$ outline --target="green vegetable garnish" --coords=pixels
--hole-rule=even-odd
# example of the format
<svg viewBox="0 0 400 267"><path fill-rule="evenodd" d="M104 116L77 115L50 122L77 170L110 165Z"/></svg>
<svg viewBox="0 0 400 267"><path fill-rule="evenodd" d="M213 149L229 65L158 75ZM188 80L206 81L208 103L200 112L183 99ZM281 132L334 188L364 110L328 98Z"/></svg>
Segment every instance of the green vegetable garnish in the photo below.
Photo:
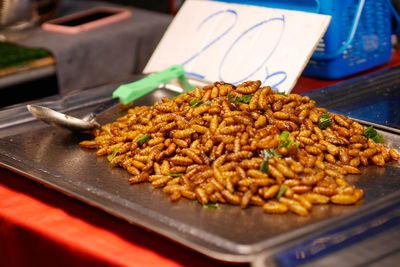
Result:
<svg viewBox="0 0 400 267"><path fill-rule="evenodd" d="M281 92L277 91L276 93L280 95L288 96L287 93L283 92Z"/></svg>
<svg viewBox="0 0 400 267"><path fill-rule="evenodd" d="M378 135L372 138L372 140L376 143L384 143L384 140L382 136L378 134Z"/></svg>
<svg viewBox="0 0 400 267"><path fill-rule="evenodd" d="M367 138L371 138L375 143L384 143L383 137L379 134L377 132L373 127L374 126L370 126L361 134Z"/></svg>
<svg viewBox="0 0 400 267"><path fill-rule="evenodd" d="M253 96L254 95L251 94L247 95L242 95L244 96L240 97L240 101L246 104L248 104L251 100Z"/></svg>
<svg viewBox="0 0 400 267"><path fill-rule="evenodd" d="M268 159L275 157L281 157L281 156L275 149L271 148L272 149L265 149L260 152L262 157L263 157L263 160L259 170L264 173L267 173L268 171Z"/></svg>
<svg viewBox="0 0 400 267"><path fill-rule="evenodd" d="M326 113L319 116L319 118L318 126L320 129L324 129L331 125L332 124L332 120L329 114L330 113Z"/></svg>
<svg viewBox="0 0 400 267"><path fill-rule="evenodd" d="M178 177L182 175L184 173L168 173L165 175L169 176Z"/></svg>
<svg viewBox="0 0 400 267"><path fill-rule="evenodd" d="M282 141L280 145L280 147L290 147L290 145L295 144L297 148L298 146L299 148L299 143L295 142L292 140L288 140L289 134L289 133L284 131L280 134L280 138Z"/></svg>
<svg viewBox="0 0 400 267"><path fill-rule="evenodd" d="M289 133L285 131L283 131L280 135L280 139L283 141L287 141L288 137L289 137Z"/></svg>
<svg viewBox="0 0 400 267"><path fill-rule="evenodd" d="M238 104L239 102L239 98L238 97L232 98L234 97L230 94L228 94L228 100L231 102Z"/></svg>
<svg viewBox="0 0 400 267"><path fill-rule="evenodd" d="M113 153L107 156L108 161L112 161L112 158L113 160L119 151L119 148L118 147L114 147Z"/></svg>
<svg viewBox="0 0 400 267"><path fill-rule="evenodd" d="M219 204L217 203L210 203L202 205L204 209L205 208L214 210L219 209ZM193 202L198 203L198 200L192 200Z"/></svg>
<svg viewBox="0 0 400 267"><path fill-rule="evenodd" d="M202 205L204 209L205 208L214 210L219 209L219 204L217 203L207 203L209 204Z"/></svg>
<svg viewBox="0 0 400 267"><path fill-rule="evenodd" d="M269 166L268 161L263 160L259 170L264 173L268 173L268 168Z"/></svg>
<svg viewBox="0 0 400 267"><path fill-rule="evenodd" d="M373 126L369 126L366 130L365 129L362 135L368 138L371 138L377 135L377 133L375 129L374 130Z"/></svg>
<svg viewBox="0 0 400 267"><path fill-rule="evenodd" d="M292 140L287 140L289 141L285 141L280 144L280 147L289 147L293 144L297 147L299 147L299 143L295 142Z"/></svg>
<svg viewBox="0 0 400 267"><path fill-rule="evenodd" d="M231 102L238 104L239 102L243 102L243 103L247 104L252 100L250 99L254 96L252 94L246 95L242 95L241 97L237 97L233 98L232 95L228 94L228 100Z"/></svg>
<svg viewBox="0 0 400 267"><path fill-rule="evenodd" d="M283 196L283 195L286 191L288 187L284 185L281 185L281 186L276 198L278 199Z"/></svg>
<svg viewBox="0 0 400 267"><path fill-rule="evenodd" d="M328 114L330 113L325 113L319 116L320 121L322 118L324 120L331 119L330 115Z"/></svg>
<svg viewBox="0 0 400 267"><path fill-rule="evenodd" d="M143 145L150 137L151 136L147 133L143 135L137 139L137 141L139 145Z"/></svg>
<svg viewBox="0 0 400 267"><path fill-rule="evenodd" d="M193 108L202 103L202 101L198 99L194 98L196 99L191 100L190 103L191 108Z"/></svg>

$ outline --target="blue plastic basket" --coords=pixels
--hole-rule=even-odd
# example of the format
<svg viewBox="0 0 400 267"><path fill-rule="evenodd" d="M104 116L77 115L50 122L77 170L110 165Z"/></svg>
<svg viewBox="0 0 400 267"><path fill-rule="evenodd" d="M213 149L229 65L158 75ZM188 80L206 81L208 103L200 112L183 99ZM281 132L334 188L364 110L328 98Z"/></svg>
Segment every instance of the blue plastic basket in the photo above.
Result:
<svg viewBox="0 0 400 267"><path fill-rule="evenodd" d="M321 0L319 13L331 15L332 19L326 33L320 42L304 71L303 74L316 77L332 79L340 79L360 72L382 64L390 60L391 56L391 12L387 0L353 0L339 1Z"/></svg>
<svg viewBox="0 0 400 267"><path fill-rule="evenodd" d="M390 0L246 0L221 0L225 2L238 3L256 5L295 10L324 14L332 16L332 19L326 33L317 48L302 74L310 76L329 79L340 79L363 71L382 64L390 60L391 56L391 41L392 27L391 23L392 13L400 26L400 19L393 7Z"/></svg>

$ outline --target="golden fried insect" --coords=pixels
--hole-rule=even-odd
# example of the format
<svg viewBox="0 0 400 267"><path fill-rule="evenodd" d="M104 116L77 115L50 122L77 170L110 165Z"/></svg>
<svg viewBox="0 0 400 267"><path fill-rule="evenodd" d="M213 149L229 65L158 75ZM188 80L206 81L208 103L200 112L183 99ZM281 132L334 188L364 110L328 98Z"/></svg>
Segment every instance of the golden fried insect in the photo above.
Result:
<svg viewBox="0 0 400 267"><path fill-rule="evenodd" d="M287 213L289 209L288 206L285 205L276 201L268 201L262 206L263 210L267 213L276 214L280 214Z"/></svg>
<svg viewBox="0 0 400 267"><path fill-rule="evenodd" d="M180 95L173 99L162 99L151 106L132 107L125 115L95 131L93 140L81 141L80 146L87 149L96 149L96 156L107 158L111 166L123 168L132 175L128 181L132 184L147 182L169 194L170 201L175 202L182 198L196 200L203 205L210 203L226 203L242 207L259 206L268 214L281 214L289 211L305 217L311 212L314 204L325 204L350 205L358 203L363 196L363 191L346 181L346 174L360 174L360 166L376 165L383 166L390 161L399 161L400 153L394 148L388 149L385 144L375 142L373 137L365 134L365 127L345 116L329 112L323 108L317 108L316 102L307 97L293 94L288 95L278 94L269 87L262 87L260 81L248 81L236 86L228 83L218 82ZM321 117L330 122L322 127L320 123Z"/></svg>

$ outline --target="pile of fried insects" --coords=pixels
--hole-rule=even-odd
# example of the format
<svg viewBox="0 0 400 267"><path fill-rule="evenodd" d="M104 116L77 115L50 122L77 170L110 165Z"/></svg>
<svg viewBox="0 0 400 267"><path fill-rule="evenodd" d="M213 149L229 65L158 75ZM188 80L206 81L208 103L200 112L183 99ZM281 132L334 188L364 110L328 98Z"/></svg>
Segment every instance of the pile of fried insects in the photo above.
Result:
<svg viewBox="0 0 400 267"><path fill-rule="evenodd" d="M151 106L137 106L130 109L126 115L96 130L94 140L80 142L81 147L97 149L97 156L107 156L111 165L125 168L132 176L128 181L133 184L147 182L169 194L171 201L176 201L183 197L197 201L204 206L214 203L228 203L245 208L250 205L261 206L266 213L279 214L290 211L303 216L309 214L313 204L323 204L332 203L342 205L356 204L363 196L363 190L349 184L345 178L346 174L360 174L359 166L373 164L382 166L391 160L397 161L400 156L396 150L386 148L382 137L371 127L367 128L345 116L328 112L323 108L316 107L316 102L296 94L284 95L273 90L268 86L262 87L260 81L248 81L236 86L221 81L180 95L172 99L163 99Z"/></svg>

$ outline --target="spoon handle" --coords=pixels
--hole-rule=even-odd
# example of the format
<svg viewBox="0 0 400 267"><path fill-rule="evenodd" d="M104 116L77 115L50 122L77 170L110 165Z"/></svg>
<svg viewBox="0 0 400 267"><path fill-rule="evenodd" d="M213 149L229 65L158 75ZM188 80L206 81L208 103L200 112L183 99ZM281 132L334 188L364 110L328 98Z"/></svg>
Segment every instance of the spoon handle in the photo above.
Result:
<svg viewBox="0 0 400 267"><path fill-rule="evenodd" d="M106 110L118 104L119 103L119 99L117 98L113 98L105 102L97 107L91 112L84 116L82 119L89 122L90 121L96 118L97 115Z"/></svg>
<svg viewBox="0 0 400 267"><path fill-rule="evenodd" d="M184 70L183 66L179 65L174 65L164 70L153 74L146 77L130 83L121 85L113 92L113 98L110 100L99 106L93 111L85 116L83 120L90 122L100 113L109 108L115 105L119 102L126 105L143 96L159 88L160 84L166 83L177 77L185 93L195 88L189 83L184 75Z"/></svg>
<svg viewBox="0 0 400 267"><path fill-rule="evenodd" d="M154 73L134 82L121 85L113 92L113 98L118 98L122 104L126 105L153 91L158 88L161 84L165 84L174 79L178 78L182 87L185 91L189 91L195 88L189 83L184 75L184 69L182 65L174 65L170 67L159 72Z"/></svg>

